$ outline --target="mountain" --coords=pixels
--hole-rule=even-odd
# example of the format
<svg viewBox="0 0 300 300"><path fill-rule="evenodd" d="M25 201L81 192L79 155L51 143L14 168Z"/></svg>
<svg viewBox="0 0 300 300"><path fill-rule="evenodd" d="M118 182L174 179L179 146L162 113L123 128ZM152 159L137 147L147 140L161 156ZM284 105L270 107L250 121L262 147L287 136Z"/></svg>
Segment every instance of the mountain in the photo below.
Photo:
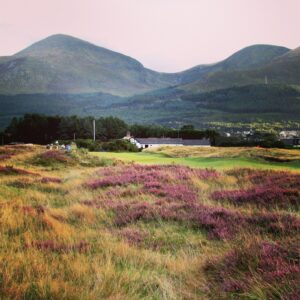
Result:
<svg viewBox="0 0 300 300"><path fill-rule="evenodd" d="M275 58L287 52L288 48L266 45L258 45L245 48L220 63L209 65L201 65L179 73L170 74L156 72L143 67L141 63L130 57L92 44L74 37L60 34L51 36L36 43L10 57L0 57L0 94L71 93L93 93L100 92L123 96L137 94L174 85L185 84L204 79L211 75L224 70L245 70L266 64Z"/></svg>
<svg viewBox="0 0 300 300"><path fill-rule="evenodd" d="M124 96L143 92L164 87L178 83L176 75L160 73L144 68L142 64L136 60L127 56L117 53L70 36L60 34L51 36L34 44L10 57L0 58L0 94L45 93L80 93L101 92Z"/></svg>
<svg viewBox="0 0 300 300"><path fill-rule="evenodd" d="M180 87L190 93L195 93L200 92L211 91L219 89L228 88L234 86L240 86L252 84L264 84L267 78L267 83L276 84L285 84L289 85L300 86L300 47L294 50L284 51L282 55L277 55L271 59L264 60L264 63L253 68L248 66L249 67L241 69L233 68L224 68L218 71L207 73L199 79L195 81L182 86ZM223 65L227 62L224 60Z"/></svg>
<svg viewBox="0 0 300 300"><path fill-rule="evenodd" d="M201 79L206 76L209 76L218 72L227 71L250 70L258 67L263 66L286 53L289 52L289 49L284 47L271 45L252 45L241 50L235 53L226 59L220 62L214 64L208 65L201 65L185 71L181 73L180 80L181 84L187 83L191 83Z"/></svg>
<svg viewBox="0 0 300 300"><path fill-rule="evenodd" d="M284 47L269 45L255 45L244 48L224 60L214 64L202 65L177 73L172 74L155 72L146 68L137 60L73 37L64 35L54 35L36 43L12 56L0 57L0 128L4 128L14 116L18 117L26 113L94 115L95 116L115 115L129 122L152 123L167 125L176 127L188 123L201 127L212 122L253 122L257 120L269 122L278 121L299 120L300 108L300 48L292 50ZM267 77L268 84L264 84Z"/></svg>

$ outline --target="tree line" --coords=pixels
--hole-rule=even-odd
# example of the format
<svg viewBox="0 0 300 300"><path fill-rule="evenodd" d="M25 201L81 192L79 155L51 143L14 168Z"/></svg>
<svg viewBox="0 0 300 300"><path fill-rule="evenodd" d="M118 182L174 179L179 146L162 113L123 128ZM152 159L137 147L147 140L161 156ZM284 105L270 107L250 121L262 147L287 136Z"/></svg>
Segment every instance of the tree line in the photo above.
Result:
<svg viewBox="0 0 300 300"><path fill-rule="evenodd" d="M38 114L26 114L19 118L13 118L7 128L0 135L2 144L17 142L43 144L53 143L56 140L66 140L89 139L93 139L93 119L95 123L96 140L105 142L124 137L129 130L132 136L145 138L150 137L164 137L192 139L204 138L208 138L214 141L219 134L213 130L197 130L191 125L184 126L179 129L175 129L156 125L144 125L138 124L130 125L116 117L103 117L97 118L89 117L67 116L50 116Z"/></svg>

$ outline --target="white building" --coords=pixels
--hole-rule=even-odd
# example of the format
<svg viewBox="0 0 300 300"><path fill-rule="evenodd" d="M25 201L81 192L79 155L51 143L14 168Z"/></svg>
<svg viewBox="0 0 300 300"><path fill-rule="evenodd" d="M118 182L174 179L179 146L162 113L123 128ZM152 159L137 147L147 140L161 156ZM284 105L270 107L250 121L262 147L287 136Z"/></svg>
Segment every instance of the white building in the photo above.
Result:
<svg viewBox="0 0 300 300"><path fill-rule="evenodd" d="M130 137L132 138L127 138L131 143L135 145L140 149L152 148L156 147L169 146L194 146L209 147L211 146L210 141L209 139L193 139L171 138L136 138Z"/></svg>
<svg viewBox="0 0 300 300"><path fill-rule="evenodd" d="M299 138L300 136L300 131L297 131L294 130L290 131L281 131L279 134L279 135L281 139L294 138Z"/></svg>

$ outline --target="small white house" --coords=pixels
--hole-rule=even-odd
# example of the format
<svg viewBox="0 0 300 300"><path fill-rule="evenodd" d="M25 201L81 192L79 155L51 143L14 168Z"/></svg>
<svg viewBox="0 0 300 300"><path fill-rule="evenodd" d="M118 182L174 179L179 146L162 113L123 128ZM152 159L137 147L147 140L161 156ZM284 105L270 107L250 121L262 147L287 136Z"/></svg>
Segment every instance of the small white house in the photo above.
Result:
<svg viewBox="0 0 300 300"><path fill-rule="evenodd" d="M156 147L169 146L194 146L209 147L211 146L210 141L209 139L193 139L171 138L134 138L132 137L128 139L131 143L135 145L140 149L152 148Z"/></svg>

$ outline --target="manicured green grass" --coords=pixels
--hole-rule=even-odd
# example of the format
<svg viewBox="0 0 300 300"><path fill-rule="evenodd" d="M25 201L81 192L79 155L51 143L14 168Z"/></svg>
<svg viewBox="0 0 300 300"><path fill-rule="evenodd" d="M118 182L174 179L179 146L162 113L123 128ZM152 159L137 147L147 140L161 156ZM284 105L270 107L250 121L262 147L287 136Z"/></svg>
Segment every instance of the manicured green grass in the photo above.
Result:
<svg viewBox="0 0 300 300"><path fill-rule="evenodd" d="M112 158L122 160L128 162L133 161L142 164L178 164L185 165L193 167L206 168L213 168L220 169L235 168L235 167L239 168L243 167L248 168L275 169L300 170L300 162L277 163L279 162L268 162L261 159L245 158L241 157L233 158L226 158L196 157L181 157L183 158L170 157L163 154L146 152L130 153L97 152L93 152L92 155L104 158Z"/></svg>

